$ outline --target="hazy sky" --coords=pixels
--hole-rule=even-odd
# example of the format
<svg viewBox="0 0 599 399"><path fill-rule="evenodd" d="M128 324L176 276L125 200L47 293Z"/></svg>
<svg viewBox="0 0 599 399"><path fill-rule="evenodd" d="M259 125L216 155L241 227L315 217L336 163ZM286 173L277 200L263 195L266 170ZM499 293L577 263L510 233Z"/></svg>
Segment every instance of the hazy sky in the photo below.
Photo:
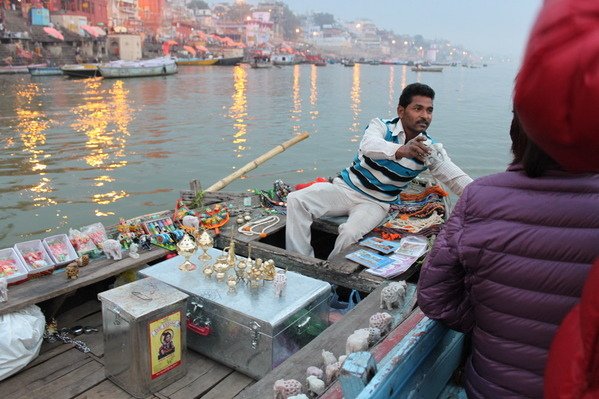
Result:
<svg viewBox="0 0 599 399"><path fill-rule="evenodd" d="M399 34L421 34L427 39L441 38L450 40L454 44L463 44L466 48L486 54L499 54L521 56L530 30L542 3L542 0L334 0L283 0L296 13L304 13L309 11L330 13L341 19L350 20L362 17L372 20L381 28L390 29Z"/></svg>

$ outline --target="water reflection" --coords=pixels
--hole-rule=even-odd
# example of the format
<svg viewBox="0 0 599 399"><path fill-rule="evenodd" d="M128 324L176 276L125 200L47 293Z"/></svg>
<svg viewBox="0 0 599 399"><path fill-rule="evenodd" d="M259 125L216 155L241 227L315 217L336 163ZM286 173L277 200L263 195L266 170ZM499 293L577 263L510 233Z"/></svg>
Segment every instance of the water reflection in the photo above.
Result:
<svg viewBox="0 0 599 399"><path fill-rule="evenodd" d="M34 83L29 83L17 88L16 95L16 105L17 127L23 147L24 152L28 154L28 161L31 172L39 177L39 182L28 189L33 193L34 206L38 207L51 205L55 205L56 201L46 195L53 192L52 182L50 178L46 176L47 162L52 155L45 152L43 147L46 143L46 135L44 132L52 125L53 121L41 110L42 104L39 97L43 93L38 85Z"/></svg>
<svg viewBox="0 0 599 399"><path fill-rule="evenodd" d="M293 68L293 77L292 96L293 108L291 111L291 119L294 123L292 127L294 133L300 133L301 127L299 123L301 119L302 107L301 109L302 101L300 91L300 66L296 64Z"/></svg>
<svg viewBox="0 0 599 399"><path fill-rule="evenodd" d="M233 103L229 109L229 116L233 121L233 126L235 130L233 142L237 147L233 151L237 153L237 157L243 157L242 151L246 150L246 147L242 144L247 141L246 137L247 133L247 124L246 120L247 116L247 73L245 69L238 65L233 68L234 90L232 97Z"/></svg>
<svg viewBox="0 0 599 399"><path fill-rule="evenodd" d="M317 118L319 114L317 101L318 99L318 68L320 68L313 64L311 66L310 95L310 99L311 111L310 110L311 119L313 120Z"/></svg>
<svg viewBox="0 0 599 399"><path fill-rule="evenodd" d="M357 64L353 67L352 86L350 95L351 101L350 107L352 111L353 117L353 121L351 126L350 131L355 133L351 139L352 142L358 141L361 134L360 124L361 102L361 85L360 78L361 68L361 64Z"/></svg>
<svg viewBox="0 0 599 399"><path fill-rule="evenodd" d="M84 157L86 163L92 167L105 171L111 171L128 165L126 149L127 139L130 135L129 126L133 118L133 111L130 105L129 92L125 87L123 80L115 80L107 90L103 88L103 81L98 79L88 79L82 82L85 86L82 92L84 100L81 104L71 109L77 120L70 126L77 132L85 134L87 138L85 146L89 153ZM95 203L102 205L111 204L129 195L124 191L108 191L110 192L93 194L91 200ZM101 187L115 179L109 174L104 173L94 178L96 187ZM96 216L105 216L113 214L112 212L105 212L95 209Z"/></svg>
<svg viewBox="0 0 599 399"><path fill-rule="evenodd" d="M402 90L404 89L407 84L407 66L403 65L405 66L402 66L401 75L400 86Z"/></svg>

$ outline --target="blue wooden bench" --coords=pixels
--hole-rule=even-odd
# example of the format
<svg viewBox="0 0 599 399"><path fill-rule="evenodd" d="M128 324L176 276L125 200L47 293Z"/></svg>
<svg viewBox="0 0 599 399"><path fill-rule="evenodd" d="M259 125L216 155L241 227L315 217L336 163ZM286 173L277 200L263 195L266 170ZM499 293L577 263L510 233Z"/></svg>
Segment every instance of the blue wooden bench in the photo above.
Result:
<svg viewBox="0 0 599 399"><path fill-rule="evenodd" d="M434 398L467 398L463 389L449 383L451 376L460 363L464 342L464 335L449 329L440 323L423 316L416 326L377 364L371 352L359 352L350 354L344 363L339 379L345 399Z"/></svg>

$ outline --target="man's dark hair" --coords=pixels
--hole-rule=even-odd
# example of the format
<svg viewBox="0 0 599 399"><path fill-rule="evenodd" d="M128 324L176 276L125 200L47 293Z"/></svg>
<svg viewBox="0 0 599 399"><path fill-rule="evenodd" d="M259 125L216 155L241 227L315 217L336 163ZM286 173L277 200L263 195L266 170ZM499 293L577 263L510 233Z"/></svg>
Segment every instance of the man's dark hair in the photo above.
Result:
<svg viewBox="0 0 599 399"><path fill-rule="evenodd" d="M413 83L406 86L403 90L400 96L399 101L399 106L405 108L411 103L414 96L421 96L428 97L434 100L435 94L434 90L430 86L420 83Z"/></svg>
<svg viewBox="0 0 599 399"><path fill-rule="evenodd" d="M549 170L561 169L557 163L547 154L531 140L528 137L522 127L515 111L510 128L510 135L512 142L511 148L513 155L513 159L512 164L522 164L526 175L530 177L539 177L545 174Z"/></svg>

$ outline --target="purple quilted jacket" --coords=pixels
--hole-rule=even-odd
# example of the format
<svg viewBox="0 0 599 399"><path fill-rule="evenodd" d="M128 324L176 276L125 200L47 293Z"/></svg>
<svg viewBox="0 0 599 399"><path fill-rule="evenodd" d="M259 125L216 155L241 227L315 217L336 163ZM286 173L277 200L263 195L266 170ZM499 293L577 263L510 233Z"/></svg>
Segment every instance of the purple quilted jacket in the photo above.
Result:
<svg viewBox="0 0 599 399"><path fill-rule="evenodd" d="M532 179L525 176L520 167L514 165L506 172L478 179L467 187L438 238L421 272L418 287L418 304L427 316L443 322L452 329L471 333L472 345L466 368L466 388L469 398L542 397L544 372L548 349L559 324L570 309L578 302L585 279L595 258L599 256L599 175L573 175L556 171L545 177Z"/></svg>

